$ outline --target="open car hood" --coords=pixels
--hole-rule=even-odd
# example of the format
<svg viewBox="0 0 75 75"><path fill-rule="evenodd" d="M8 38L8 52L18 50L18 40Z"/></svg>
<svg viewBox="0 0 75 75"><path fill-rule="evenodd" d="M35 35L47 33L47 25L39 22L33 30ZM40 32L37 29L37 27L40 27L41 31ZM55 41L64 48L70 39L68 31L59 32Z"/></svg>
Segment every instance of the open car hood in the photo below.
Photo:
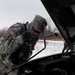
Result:
<svg viewBox="0 0 75 75"><path fill-rule="evenodd" d="M74 7L75 1L75 0L41 0L41 1L45 7L52 19L60 32L63 37L67 43L72 44L74 44L75 40L75 13L74 9L75 5Z"/></svg>

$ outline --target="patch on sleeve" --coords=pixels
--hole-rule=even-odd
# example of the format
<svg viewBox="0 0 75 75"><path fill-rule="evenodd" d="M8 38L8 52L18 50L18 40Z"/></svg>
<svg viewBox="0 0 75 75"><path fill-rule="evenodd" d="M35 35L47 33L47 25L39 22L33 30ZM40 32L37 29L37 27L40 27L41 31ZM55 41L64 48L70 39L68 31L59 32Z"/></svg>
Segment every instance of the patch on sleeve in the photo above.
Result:
<svg viewBox="0 0 75 75"><path fill-rule="evenodd" d="M15 34L15 32L14 31L10 31L10 35L14 36Z"/></svg>
<svg viewBox="0 0 75 75"><path fill-rule="evenodd" d="M10 34L13 39L16 39L15 32L14 31L10 31Z"/></svg>

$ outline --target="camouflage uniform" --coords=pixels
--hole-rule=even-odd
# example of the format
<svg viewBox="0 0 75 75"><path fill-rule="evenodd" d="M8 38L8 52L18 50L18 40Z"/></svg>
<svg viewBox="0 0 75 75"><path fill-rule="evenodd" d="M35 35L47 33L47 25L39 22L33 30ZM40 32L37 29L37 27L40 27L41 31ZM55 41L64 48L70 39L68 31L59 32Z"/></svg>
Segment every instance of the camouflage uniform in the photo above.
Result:
<svg viewBox="0 0 75 75"><path fill-rule="evenodd" d="M25 27L24 27L26 25L19 23L15 24L12 26L7 30L6 34L4 36L0 38L0 60L2 60L2 62L1 63L5 64L7 67L10 67L11 66L12 67L11 65L13 65L13 63L11 63L11 60L9 58L12 53L18 50L17 49L21 47L21 45L25 45L23 39L21 35L26 30L24 29ZM38 39L36 40L37 41ZM25 47L25 46L22 46ZM24 50L25 48L23 49ZM21 28L23 28L21 29ZM23 27L22 27L23 26ZM21 31L22 30L22 31Z"/></svg>
<svg viewBox="0 0 75 75"><path fill-rule="evenodd" d="M45 25L43 24L44 27L41 26L42 24L41 25L39 24L43 22L38 23L40 22L37 20L38 16L37 15L35 19L34 17L34 20L29 24L28 22L27 24L17 23L13 25L7 30L6 34L1 37L0 40L0 64L4 66L0 67L0 71L3 71L3 73L5 68L7 69L5 70L11 69L15 66L24 62L27 61L27 60L30 56L32 53L33 48L37 42L39 37L38 35L38 37L34 37L32 33L31 34L32 30L32 26L35 26L36 25L35 29L36 27L40 25L42 30L41 31L42 33L44 29L47 24L46 22ZM29 34L28 37L24 38L23 33L28 32L26 31L30 32L30 36ZM26 39L30 40L30 41L32 45L32 47L30 47L30 45L24 40ZM39 19L41 22L41 19L46 20L44 18L40 17ZM28 38L29 37L31 38ZM15 60L17 61L14 61Z"/></svg>

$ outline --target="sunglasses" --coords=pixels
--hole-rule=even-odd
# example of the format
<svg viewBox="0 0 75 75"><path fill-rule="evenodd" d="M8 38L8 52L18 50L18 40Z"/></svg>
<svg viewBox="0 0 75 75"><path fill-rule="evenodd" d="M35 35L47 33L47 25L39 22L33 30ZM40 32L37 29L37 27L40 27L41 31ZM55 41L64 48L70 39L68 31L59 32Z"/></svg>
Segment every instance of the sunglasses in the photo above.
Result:
<svg viewBox="0 0 75 75"><path fill-rule="evenodd" d="M38 31L33 28L32 27L33 31L33 35L36 36L38 36L41 32Z"/></svg>

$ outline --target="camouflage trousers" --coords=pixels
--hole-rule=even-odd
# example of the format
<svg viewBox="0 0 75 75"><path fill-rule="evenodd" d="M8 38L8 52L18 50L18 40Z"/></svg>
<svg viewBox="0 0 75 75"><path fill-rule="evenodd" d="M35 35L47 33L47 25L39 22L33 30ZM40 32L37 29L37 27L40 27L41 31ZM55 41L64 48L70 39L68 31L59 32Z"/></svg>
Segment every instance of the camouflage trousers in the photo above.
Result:
<svg viewBox="0 0 75 75"><path fill-rule="evenodd" d="M0 62L0 75L4 75L5 71L6 73L9 72L12 68L11 66L10 68L1 61ZM19 70L15 70L13 71L8 74L9 75L17 75L18 71ZM9 66L10 66L10 65L9 64Z"/></svg>

